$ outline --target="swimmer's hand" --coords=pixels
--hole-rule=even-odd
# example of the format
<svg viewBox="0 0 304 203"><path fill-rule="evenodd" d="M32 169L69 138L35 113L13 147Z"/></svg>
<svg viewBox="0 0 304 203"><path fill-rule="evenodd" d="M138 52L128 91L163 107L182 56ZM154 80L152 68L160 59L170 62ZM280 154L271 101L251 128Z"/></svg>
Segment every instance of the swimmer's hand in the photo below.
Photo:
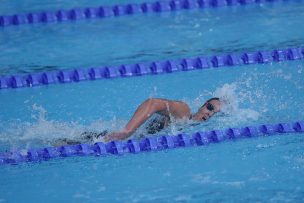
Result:
<svg viewBox="0 0 304 203"><path fill-rule="evenodd" d="M129 137L130 133L129 133L126 131L121 131L119 132L114 132L109 134L104 137L104 141L107 142L118 140L122 140L128 137Z"/></svg>

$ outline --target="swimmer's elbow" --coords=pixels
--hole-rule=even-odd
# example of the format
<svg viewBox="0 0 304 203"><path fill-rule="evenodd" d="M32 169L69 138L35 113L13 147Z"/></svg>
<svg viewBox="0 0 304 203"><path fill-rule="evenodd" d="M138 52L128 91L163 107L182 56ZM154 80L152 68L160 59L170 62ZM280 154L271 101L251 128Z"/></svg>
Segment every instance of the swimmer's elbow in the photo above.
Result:
<svg viewBox="0 0 304 203"><path fill-rule="evenodd" d="M154 98L150 98L148 99L144 102L148 107L151 111L151 113L154 113L160 111L166 110L166 108L168 101L166 100Z"/></svg>

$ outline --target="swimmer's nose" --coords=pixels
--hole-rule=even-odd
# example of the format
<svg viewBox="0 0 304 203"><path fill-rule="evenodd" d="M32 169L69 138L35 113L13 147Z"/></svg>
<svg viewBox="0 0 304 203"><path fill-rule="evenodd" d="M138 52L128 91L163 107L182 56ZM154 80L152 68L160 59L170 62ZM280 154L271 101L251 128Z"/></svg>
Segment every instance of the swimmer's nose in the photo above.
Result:
<svg viewBox="0 0 304 203"><path fill-rule="evenodd" d="M207 120L209 119L209 115L207 114L206 114L201 118L206 121Z"/></svg>

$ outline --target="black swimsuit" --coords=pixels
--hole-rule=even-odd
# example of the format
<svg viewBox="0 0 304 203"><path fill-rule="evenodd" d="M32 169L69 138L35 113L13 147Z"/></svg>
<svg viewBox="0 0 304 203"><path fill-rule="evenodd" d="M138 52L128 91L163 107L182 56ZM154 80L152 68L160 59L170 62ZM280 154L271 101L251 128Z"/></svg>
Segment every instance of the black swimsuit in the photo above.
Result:
<svg viewBox="0 0 304 203"><path fill-rule="evenodd" d="M160 115L149 122L145 129L147 130L147 134L154 134L160 131L166 127L169 123L170 122L170 118L169 116L161 115Z"/></svg>
<svg viewBox="0 0 304 203"><path fill-rule="evenodd" d="M99 133L93 132L83 132L79 137L79 138L74 139L74 140L66 138L58 139L53 143L51 144L55 146L70 145L74 145L84 143L91 143L95 140L93 139L99 139L97 138L102 137L108 134L108 131L106 130Z"/></svg>
<svg viewBox="0 0 304 203"><path fill-rule="evenodd" d="M106 130L99 133L93 132L83 132L78 138L74 139L72 139L64 138L56 140L52 145L57 146L68 145L72 145L84 143L91 143L96 139L106 136L108 133L107 129ZM147 125L145 128L147 133L142 134L139 136L144 138L145 134L155 134L159 132L166 127L167 127L170 122L170 118L169 116L161 115L157 114Z"/></svg>

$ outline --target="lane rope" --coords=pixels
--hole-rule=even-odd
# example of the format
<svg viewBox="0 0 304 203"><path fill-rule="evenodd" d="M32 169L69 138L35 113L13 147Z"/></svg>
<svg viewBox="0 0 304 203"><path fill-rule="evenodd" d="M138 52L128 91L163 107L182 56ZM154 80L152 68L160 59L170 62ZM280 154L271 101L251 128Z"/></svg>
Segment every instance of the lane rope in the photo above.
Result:
<svg viewBox="0 0 304 203"><path fill-rule="evenodd" d="M300 60L304 59L304 48L295 48L277 49L270 51L266 51L246 52L242 54L226 54L209 57L202 56L173 60L157 61L145 63L140 63L116 66L108 66L85 68L63 70L44 72L32 73L25 75L16 75L0 77L0 89L8 89L15 88L39 86L53 84L61 84L85 81L92 81L100 79L105 79L122 78L147 75L151 75L166 74L176 72L196 70L204 70L212 68L216 68L237 66L255 64L262 64L295 60Z"/></svg>
<svg viewBox="0 0 304 203"><path fill-rule="evenodd" d="M249 138L261 136L283 135L288 134L297 134L304 137L304 120L295 122L272 124L268 124L253 126L249 126L238 128L230 128L223 130L215 130L203 132L198 132L191 134L180 134L172 136L168 135L162 135L144 138L138 140L132 139L125 141L114 141L106 143L100 142L93 144L89 144L67 145L59 147L53 147L39 148L24 150L8 152L0 154L0 165L15 164L26 162L33 162L37 163L42 161L62 157L60 158L75 156L84 156L93 155L97 156L116 155L131 154L143 152L147 152L186 147L201 146L205 146L211 143L217 143L229 140L233 140L243 138Z"/></svg>
<svg viewBox="0 0 304 203"><path fill-rule="evenodd" d="M162 1L148 2L137 4L131 4L108 6L104 6L81 8L77 8L66 10L62 9L55 11L45 11L37 13L28 13L22 14L4 15L0 16L0 27L15 26L27 24L50 23L57 23L70 21L74 21L86 19L101 19L109 17L116 17L128 15L132 15L150 13L157 13L175 11L181 10L198 9L210 8L226 6L231 6L244 5L256 3L259 4L267 2L271 2L282 1L280 0L160 0Z"/></svg>

